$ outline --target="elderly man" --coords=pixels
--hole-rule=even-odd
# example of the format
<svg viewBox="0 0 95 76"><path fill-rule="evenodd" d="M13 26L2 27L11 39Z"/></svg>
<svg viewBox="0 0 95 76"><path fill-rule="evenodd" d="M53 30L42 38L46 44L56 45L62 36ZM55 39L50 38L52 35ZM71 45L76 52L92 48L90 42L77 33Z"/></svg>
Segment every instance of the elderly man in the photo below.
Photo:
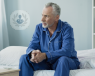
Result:
<svg viewBox="0 0 95 76"><path fill-rule="evenodd" d="M35 31L33 35L33 37L29 45L29 46L26 51L26 54L21 56L19 65L19 69L21 69L21 70L19 74L19 76L33 76L33 72L36 70L55 70L55 72L54 76L69 76L69 72L71 69L75 69L79 68L79 64L80 64L77 57L77 54L74 48L74 43L73 28L66 22L64 22L59 19L60 15L60 8L57 4L53 3L49 3L47 4L46 4L42 12L42 20L41 18L42 23L38 24L36 27Z"/></svg>

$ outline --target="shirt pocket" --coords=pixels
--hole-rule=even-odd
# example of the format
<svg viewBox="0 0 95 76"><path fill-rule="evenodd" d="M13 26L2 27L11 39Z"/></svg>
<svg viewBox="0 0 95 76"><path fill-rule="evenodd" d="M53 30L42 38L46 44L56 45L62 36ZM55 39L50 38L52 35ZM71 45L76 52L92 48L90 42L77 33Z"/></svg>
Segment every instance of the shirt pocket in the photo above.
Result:
<svg viewBox="0 0 95 76"><path fill-rule="evenodd" d="M54 49L57 50L61 49L62 45L62 40L60 39L55 41L54 42Z"/></svg>

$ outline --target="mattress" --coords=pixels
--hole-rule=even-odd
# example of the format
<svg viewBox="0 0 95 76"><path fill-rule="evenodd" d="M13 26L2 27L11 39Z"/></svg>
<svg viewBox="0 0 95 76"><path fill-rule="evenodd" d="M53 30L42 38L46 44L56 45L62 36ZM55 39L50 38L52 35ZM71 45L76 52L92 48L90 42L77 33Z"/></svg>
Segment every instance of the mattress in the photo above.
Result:
<svg viewBox="0 0 95 76"><path fill-rule="evenodd" d="M70 72L69 76L95 76L95 69L79 69L75 70L70 70ZM38 71L34 71L34 76L54 76L54 72L56 71L52 70L36 70ZM0 70L1 68L10 69L18 69L18 66L0 66Z"/></svg>

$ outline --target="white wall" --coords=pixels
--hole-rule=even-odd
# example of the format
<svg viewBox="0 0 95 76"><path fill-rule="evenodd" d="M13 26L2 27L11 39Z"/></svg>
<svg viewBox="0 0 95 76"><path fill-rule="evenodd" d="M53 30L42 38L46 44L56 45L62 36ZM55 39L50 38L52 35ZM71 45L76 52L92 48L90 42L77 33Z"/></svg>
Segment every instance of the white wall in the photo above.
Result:
<svg viewBox="0 0 95 76"><path fill-rule="evenodd" d="M9 39L10 45L17 45L24 46L28 46L29 43L31 39L36 25L41 22L41 16L42 10L44 6L47 2L53 2L58 4L61 8L61 14L60 19L64 21L67 21L74 29L75 45L76 50L89 49L91 49L92 45L92 25L91 27L92 23L91 24L92 20L92 17L91 19L92 13L92 0L5 0L6 7L6 11L8 26ZM10 17L11 13L15 11L16 10L24 10L28 12L30 16L30 24L28 28L24 30L21 31L21 30L18 31L13 29L10 24Z"/></svg>

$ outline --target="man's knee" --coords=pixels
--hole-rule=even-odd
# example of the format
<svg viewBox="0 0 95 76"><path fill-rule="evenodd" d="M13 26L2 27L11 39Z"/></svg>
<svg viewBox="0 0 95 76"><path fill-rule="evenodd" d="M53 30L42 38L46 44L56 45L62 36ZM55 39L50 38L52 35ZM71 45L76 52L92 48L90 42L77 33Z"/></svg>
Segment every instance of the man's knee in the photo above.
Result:
<svg viewBox="0 0 95 76"><path fill-rule="evenodd" d="M60 57L58 62L60 66L66 67L67 68L68 67L70 69L76 69L77 68L75 62L70 58L65 56L61 56L63 57Z"/></svg>
<svg viewBox="0 0 95 76"><path fill-rule="evenodd" d="M64 56L63 56L59 58L58 61L59 63L63 64L67 64L69 59L68 57Z"/></svg>
<svg viewBox="0 0 95 76"><path fill-rule="evenodd" d="M20 62L22 62L23 61L27 59L25 58L29 55L25 54L20 57Z"/></svg>

